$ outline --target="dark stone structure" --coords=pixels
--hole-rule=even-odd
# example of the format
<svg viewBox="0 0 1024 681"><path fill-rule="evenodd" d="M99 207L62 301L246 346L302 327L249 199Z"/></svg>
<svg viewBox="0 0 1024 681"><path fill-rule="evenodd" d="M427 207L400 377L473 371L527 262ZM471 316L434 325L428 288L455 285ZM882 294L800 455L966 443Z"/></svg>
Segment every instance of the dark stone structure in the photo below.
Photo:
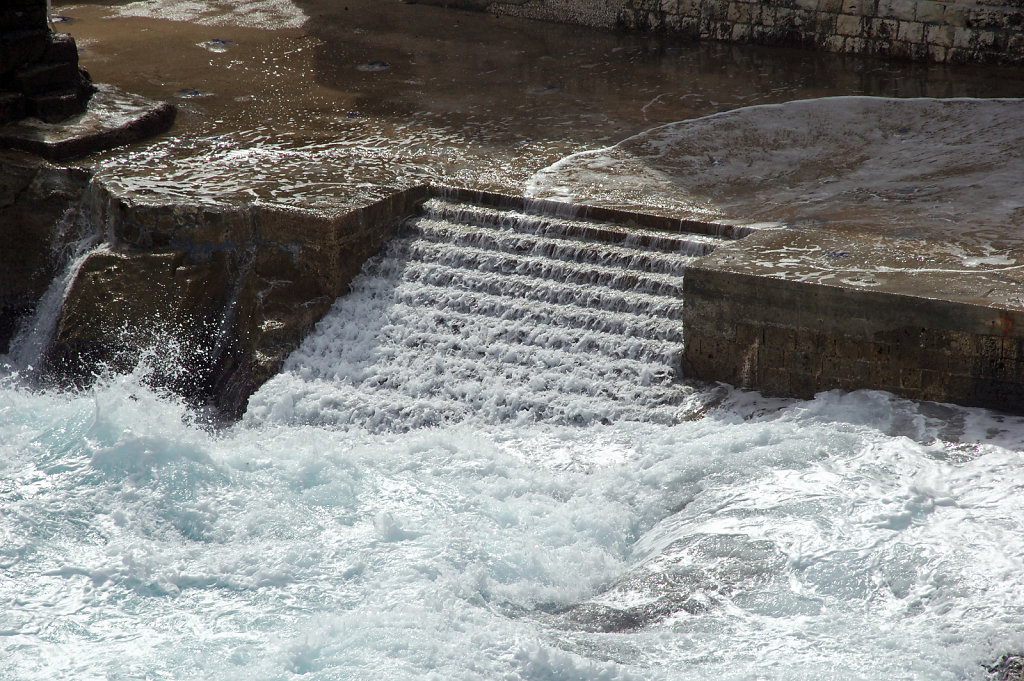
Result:
<svg viewBox="0 0 1024 681"><path fill-rule="evenodd" d="M51 32L45 0L4 0L0 10L0 149L14 149L27 151L52 161L61 161L136 142L159 134L170 128L175 119L176 107L169 103L156 102L121 91L108 85L95 86L86 71L79 66L77 45L71 35Z"/></svg>
<svg viewBox="0 0 1024 681"><path fill-rule="evenodd" d="M0 10L0 126L30 116L49 122L56 122L84 111L94 90L88 74L79 67L77 47L71 35L53 33L50 28L46 0L5 0Z"/></svg>

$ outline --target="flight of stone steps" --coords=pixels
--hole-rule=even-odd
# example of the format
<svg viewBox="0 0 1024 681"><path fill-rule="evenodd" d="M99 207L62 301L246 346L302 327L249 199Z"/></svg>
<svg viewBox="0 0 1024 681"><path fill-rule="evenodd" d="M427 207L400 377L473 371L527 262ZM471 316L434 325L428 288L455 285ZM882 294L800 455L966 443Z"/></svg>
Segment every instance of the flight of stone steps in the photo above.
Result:
<svg viewBox="0 0 1024 681"><path fill-rule="evenodd" d="M677 382L683 336L680 320L685 267L723 242L718 236L650 230L433 198L422 204L418 215L406 221L383 254L371 260L343 298L288 361L281 374L250 402L250 408L291 421L349 424L377 430L397 430L462 421L588 423L620 420L671 421L686 392Z"/></svg>

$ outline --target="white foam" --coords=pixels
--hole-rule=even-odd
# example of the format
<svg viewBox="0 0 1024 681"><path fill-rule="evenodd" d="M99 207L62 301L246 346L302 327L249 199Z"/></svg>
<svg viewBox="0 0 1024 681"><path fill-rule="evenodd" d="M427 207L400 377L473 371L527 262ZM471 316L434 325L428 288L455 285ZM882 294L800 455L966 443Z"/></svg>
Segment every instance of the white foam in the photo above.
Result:
<svg viewBox="0 0 1024 681"><path fill-rule="evenodd" d="M402 429L469 421L486 423L551 421L576 423L633 418L670 420L690 389L674 384L681 350L680 308L681 270L672 270L690 258L679 252L635 249L635 257L627 259L620 252L566 237L560 232L575 225L509 213L492 226L461 225L463 244L432 240L438 232L448 234L458 226L443 216L444 206L432 206L434 211L407 228L415 233L391 242L384 253L367 264L362 274L265 389L250 398L247 420L293 423L332 423L378 429ZM592 260L609 256L608 264L595 265ZM675 248L689 249L689 242L680 239Z"/></svg>
<svg viewBox="0 0 1024 681"><path fill-rule="evenodd" d="M0 382L0 679L24 681L58 678L386 679L390 680L683 679L988 679L987 666L1005 653L1024 650L1024 482L1024 420L981 410L911 402L880 392L824 393L809 401L774 399L718 386L688 397L708 407L698 420L662 424L642 421L662 408L650 395L672 389L671 372L644 377L640 367L667 367L663 348L678 341L670 325L635 311L660 309L652 291L614 291L623 280L596 266L595 280L623 309L593 309L600 301L569 285L525 286L534 247L572 258L578 247L557 247L548 236L491 241L528 251L520 262L482 255L479 245L410 249L406 241L372 266L276 378L258 392L243 423L216 434L196 424L185 406L144 386L145 366L130 376L106 377L82 393L34 392L7 375ZM666 276L677 272L673 258L652 268L608 250L609 261ZM583 321L590 335L571 342L572 324ZM557 276L583 276L568 265Z"/></svg>
<svg viewBox="0 0 1024 681"><path fill-rule="evenodd" d="M114 5L108 9L119 16L169 20L215 26L237 26L273 29L302 27L308 17L291 0L248 0L241 2L234 0L140 0L121 5Z"/></svg>
<svg viewBox="0 0 1024 681"><path fill-rule="evenodd" d="M822 394L812 401L764 401L749 393L726 393L723 406L697 421L668 426L638 423L586 427L474 425L374 435L359 431L255 421L217 435L188 424L187 411L128 377L107 380L82 395L32 393L6 381L0 391L1 503L0 649L6 678L138 676L233 678L496 679L882 678L901 679L986 679L983 665L1024 644L1021 614L1024 498L1016 473L1024 457L1024 422L977 410L920 405L875 392ZM572 608L588 605L653 615L637 629L590 633ZM683 597L707 609L693 614L672 605Z"/></svg>
<svg viewBox="0 0 1024 681"><path fill-rule="evenodd" d="M562 337L582 317L614 334L629 328L630 310L613 312L504 297L430 286L406 275L427 264L408 256L427 234L412 234L371 265L280 374L258 391L242 424L217 433L203 429L181 403L145 387L145 364L132 375L107 377L83 393L33 392L11 377L0 379L0 509L0 678L24 681L62 677L461 679L852 679L986 680L985 665L1024 647L1024 482L1024 419L980 410L906 401L881 392L824 393L811 400L770 399L720 386L688 395L704 416L679 423L644 422L662 408L650 395L671 388L670 374L632 395L636 411L615 411L642 373L597 345L573 356ZM505 256L481 260L478 245L427 251L438 268L473 261L482 282L509 286ZM536 326L530 314L561 320L528 344L516 340ZM529 376L503 377L518 370L510 354L529 356ZM468 295L480 318L452 310ZM532 257L522 235L502 242ZM530 385L535 378L563 381L555 391ZM470 330L446 336L435 326L454 323ZM645 345L637 353L658 367L657 353ZM461 346L458 356L436 354L444 343ZM549 251L554 233L534 245Z"/></svg>
<svg viewBox="0 0 1024 681"><path fill-rule="evenodd" d="M695 217L854 227L870 231L881 225L883 233L899 239L948 238L967 247L960 259L964 266L984 267L1018 263L1007 251L1020 248L1020 237L1003 227L1020 221L1024 167L1024 108L1020 100L934 99L895 99L864 97L837 97L749 107L661 126L604 149L574 154L536 173L526 187L530 195L625 207L653 207Z"/></svg>

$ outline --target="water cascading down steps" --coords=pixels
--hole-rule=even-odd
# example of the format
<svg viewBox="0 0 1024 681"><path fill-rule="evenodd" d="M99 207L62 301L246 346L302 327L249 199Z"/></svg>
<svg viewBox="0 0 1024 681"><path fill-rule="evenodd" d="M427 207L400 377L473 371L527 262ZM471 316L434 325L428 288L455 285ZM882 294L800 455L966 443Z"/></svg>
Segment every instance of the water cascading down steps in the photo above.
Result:
<svg viewBox="0 0 1024 681"><path fill-rule="evenodd" d="M281 374L250 400L249 415L296 422L348 424L376 430L401 430L455 421L587 423L621 420L672 421L689 391L677 382L682 346L682 279L686 266L724 241L720 238L695 233L672 233L488 207L435 197L422 204L419 214L405 222L383 253L370 260L351 288L287 362Z"/></svg>

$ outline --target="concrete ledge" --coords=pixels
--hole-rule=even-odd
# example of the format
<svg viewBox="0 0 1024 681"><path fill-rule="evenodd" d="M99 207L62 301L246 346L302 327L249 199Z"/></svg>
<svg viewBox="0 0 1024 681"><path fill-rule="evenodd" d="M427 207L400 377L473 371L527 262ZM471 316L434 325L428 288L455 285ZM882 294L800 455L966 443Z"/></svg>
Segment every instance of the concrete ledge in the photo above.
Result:
<svg viewBox="0 0 1024 681"><path fill-rule="evenodd" d="M120 370L131 370L147 351L153 364L151 380L209 408L220 418L235 418L243 412L249 396L272 376L339 296L344 295L364 264L428 198L437 197L555 217L581 220L588 238L617 241L631 238L629 227L705 234L726 233L734 236L731 226L669 219L653 215L441 186L419 185L400 190L383 199L349 211L325 212L261 203L233 206L214 206L148 203L116 194L101 183L79 178L78 210L89 212L92 225L103 225L106 243L85 259L70 286L51 341L39 364L58 383L85 384L99 362ZM47 281L32 289L37 299L10 310L7 321L11 328L32 309ZM31 177L27 171L11 193L15 204ZM44 250L45 233L23 250ZM24 227L11 223L12 234Z"/></svg>
<svg viewBox="0 0 1024 681"><path fill-rule="evenodd" d="M749 226L669 217L629 210L546 199L538 199L489 191L433 184L422 188L428 195L485 206L515 210L529 214L547 215L567 219L593 220L605 223L612 223L626 227L635 227L675 233L703 234L728 239L739 239L754 233L758 229Z"/></svg>
<svg viewBox="0 0 1024 681"><path fill-rule="evenodd" d="M218 418L235 418L243 412L249 396L278 370L285 359L348 286L366 261L392 236L398 223L429 195L426 187L414 187L348 212L325 212L259 203L231 207L143 203L112 193L100 183L92 183L87 201L95 223L104 225L108 243L85 260L70 287L42 366L59 383L88 383L97 363L129 371L146 351L153 355L152 383L169 388L193 402L212 408Z"/></svg>
<svg viewBox="0 0 1024 681"><path fill-rule="evenodd" d="M107 85L99 85L85 112L58 123L49 123L33 118L28 118L0 127L0 149L16 149L30 152L52 161L61 161L133 143L165 132L172 126L176 115L176 108L170 103L153 101L139 96L126 93Z"/></svg>
<svg viewBox="0 0 1024 681"><path fill-rule="evenodd" d="M685 377L726 382L771 393L807 397L826 389L879 389L912 398L1024 413L1024 274L1013 267L941 277L908 268L876 268L866 276L879 245L867 237L808 230L782 229L755 232L716 224L444 186L417 185L355 210L332 214L260 203L232 208L138 203L109 193L100 183L91 183L81 205L106 227L108 245L85 262L67 297L45 364L74 380L88 377L95 361L130 367L143 349L162 346L192 349L166 363L172 373L155 379L230 418L241 413L250 394L269 378L355 277L363 264L427 198L437 197L555 217L605 222L613 236L629 227L725 236L722 246L688 269L683 283L685 344L681 366ZM844 239L848 250L836 251Z"/></svg>
<svg viewBox="0 0 1024 681"><path fill-rule="evenodd" d="M1012 304L968 302L937 290L914 294L817 281L803 281L789 273L741 272L729 267L728 260L737 258L736 251L723 258L713 254L687 272L684 282L686 309L683 321L686 335L682 372L689 378L722 381L771 393L805 398L826 389L881 389L909 398L983 407L1024 414L1024 308Z"/></svg>

